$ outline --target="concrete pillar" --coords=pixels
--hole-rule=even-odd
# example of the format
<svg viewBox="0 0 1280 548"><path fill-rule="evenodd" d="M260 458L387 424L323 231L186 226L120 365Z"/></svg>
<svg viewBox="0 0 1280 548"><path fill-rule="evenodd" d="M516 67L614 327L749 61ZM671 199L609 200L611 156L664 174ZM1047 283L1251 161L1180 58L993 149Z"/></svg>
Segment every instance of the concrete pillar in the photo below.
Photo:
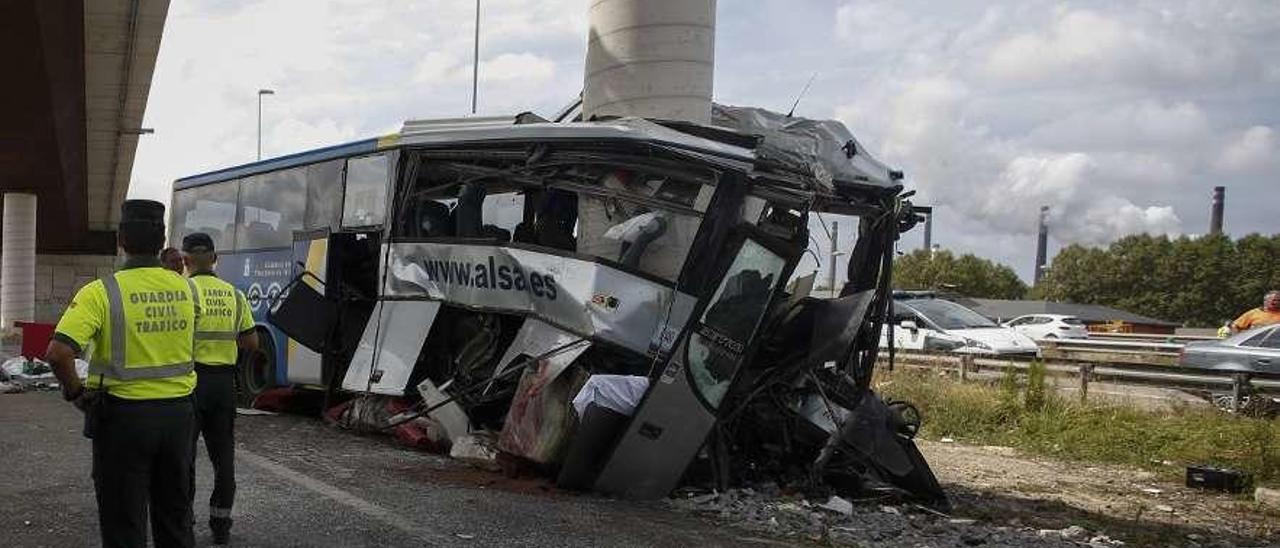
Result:
<svg viewBox="0 0 1280 548"><path fill-rule="evenodd" d="M35 194L7 193L3 195L3 217L0 221L0 315L0 329L12 328L15 321L33 321L35 314L35 273L37 198Z"/></svg>
<svg viewBox="0 0 1280 548"><path fill-rule="evenodd" d="M597 115L646 117L706 123L710 120L714 57L715 0L597 0L591 4L589 12L589 34L583 104L584 120Z"/></svg>

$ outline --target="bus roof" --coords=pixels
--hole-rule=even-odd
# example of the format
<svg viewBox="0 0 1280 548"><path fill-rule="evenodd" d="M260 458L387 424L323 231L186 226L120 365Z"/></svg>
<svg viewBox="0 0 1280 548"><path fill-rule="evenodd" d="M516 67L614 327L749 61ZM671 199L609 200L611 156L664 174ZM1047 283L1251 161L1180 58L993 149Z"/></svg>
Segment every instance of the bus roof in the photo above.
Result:
<svg viewBox="0 0 1280 548"><path fill-rule="evenodd" d="M381 138L371 138L287 155L221 169L177 179L174 184L174 189L179 190L271 171L333 159L363 154L378 150Z"/></svg>
<svg viewBox="0 0 1280 548"><path fill-rule="evenodd" d="M761 167L763 161L775 168L807 175L813 189L830 193L840 183L883 189L901 188L897 179L887 168L864 153L843 161L840 167L853 175L854 180L833 181L831 172L819 164L827 159L806 155L805 144L788 135L778 140L779 132L758 125L764 135L759 137L733 128L635 118L622 118L585 122L548 122L526 113L518 116L460 118L405 122L400 133L282 156L178 179L173 186L177 190L338 158L360 155L398 146L421 146L428 147L453 145L552 142L626 142L661 146L696 156L713 163L720 163L746 170Z"/></svg>

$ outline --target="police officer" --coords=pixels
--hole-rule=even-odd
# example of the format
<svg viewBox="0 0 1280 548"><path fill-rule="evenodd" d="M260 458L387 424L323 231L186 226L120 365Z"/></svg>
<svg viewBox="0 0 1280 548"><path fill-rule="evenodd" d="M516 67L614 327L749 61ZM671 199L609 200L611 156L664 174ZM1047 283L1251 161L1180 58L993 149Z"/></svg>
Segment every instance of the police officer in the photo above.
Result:
<svg viewBox="0 0 1280 548"><path fill-rule="evenodd" d="M86 413L85 434L92 438L94 481L103 546L110 548L147 546L148 509L151 533L156 547L194 547L190 491L196 415L191 396L196 380L192 359L198 306L194 284L160 265L157 255L165 239L163 204L148 200L128 200L123 203L117 243L126 256L122 270L88 284L77 293L60 320L46 355L62 387L64 397ZM88 377L83 386L74 369L74 357L89 343L93 344Z"/></svg>
<svg viewBox="0 0 1280 548"><path fill-rule="evenodd" d="M209 524L215 545L228 543L232 523L231 514L235 491L234 456L235 382L236 365L239 350L255 351L259 345L247 298L232 285L218 278L213 270L217 259L212 238L206 233L192 233L182 240L182 250L186 267L199 293L202 314L196 325L195 339L196 401L198 431L203 434L207 451L214 469L214 485L209 503Z"/></svg>

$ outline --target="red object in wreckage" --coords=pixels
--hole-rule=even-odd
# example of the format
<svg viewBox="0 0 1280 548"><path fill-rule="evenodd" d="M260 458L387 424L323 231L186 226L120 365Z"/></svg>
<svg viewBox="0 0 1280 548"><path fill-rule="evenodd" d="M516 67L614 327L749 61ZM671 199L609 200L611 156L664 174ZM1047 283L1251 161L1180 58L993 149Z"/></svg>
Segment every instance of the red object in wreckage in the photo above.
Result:
<svg viewBox="0 0 1280 548"><path fill-rule="evenodd" d="M15 321L14 326L22 330L21 355L28 359L43 358L56 326L52 324L20 321Z"/></svg>

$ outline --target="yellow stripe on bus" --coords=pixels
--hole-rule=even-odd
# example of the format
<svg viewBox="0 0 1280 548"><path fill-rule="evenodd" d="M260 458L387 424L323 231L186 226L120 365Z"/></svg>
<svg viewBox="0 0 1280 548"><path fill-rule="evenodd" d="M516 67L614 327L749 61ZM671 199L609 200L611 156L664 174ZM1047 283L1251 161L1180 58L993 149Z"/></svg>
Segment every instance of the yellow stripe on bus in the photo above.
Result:
<svg viewBox="0 0 1280 548"><path fill-rule="evenodd" d="M396 133L380 136L377 141L377 148L381 149L393 147L397 145L399 140L400 135Z"/></svg>

